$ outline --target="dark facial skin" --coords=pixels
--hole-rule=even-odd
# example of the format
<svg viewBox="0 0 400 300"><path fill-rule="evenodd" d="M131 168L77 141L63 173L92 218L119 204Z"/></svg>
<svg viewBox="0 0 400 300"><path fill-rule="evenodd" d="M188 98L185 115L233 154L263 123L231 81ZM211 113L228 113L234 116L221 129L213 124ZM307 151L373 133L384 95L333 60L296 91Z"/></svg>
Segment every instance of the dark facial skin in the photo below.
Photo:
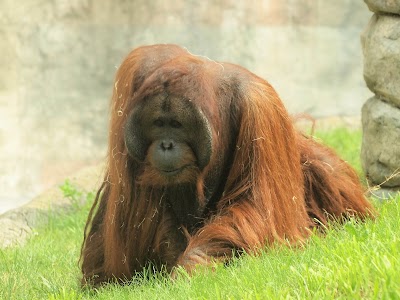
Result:
<svg viewBox="0 0 400 300"><path fill-rule="evenodd" d="M143 100L141 104L131 114L128 118L125 128L125 142L129 153L135 160L148 164L161 175L173 181L179 181L179 177L183 177L188 170L193 169L201 170L209 163L211 155L211 131L207 121L203 114L197 109L189 99L174 96L163 93Z"/></svg>

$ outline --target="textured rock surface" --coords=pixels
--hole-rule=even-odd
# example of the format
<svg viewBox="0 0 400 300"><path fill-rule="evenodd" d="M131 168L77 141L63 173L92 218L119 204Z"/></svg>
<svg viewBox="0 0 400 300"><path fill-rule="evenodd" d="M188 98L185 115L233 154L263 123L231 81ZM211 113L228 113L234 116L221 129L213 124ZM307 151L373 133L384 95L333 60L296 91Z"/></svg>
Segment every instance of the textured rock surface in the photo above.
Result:
<svg viewBox="0 0 400 300"><path fill-rule="evenodd" d="M363 168L371 185L382 186L381 190L374 189L373 194L379 194L384 198L393 191L400 190L400 14L400 0L365 0L370 10L375 12L361 37L364 59L364 78L369 88L375 95L364 104L362 111L363 138L361 155Z"/></svg>
<svg viewBox="0 0 400 300"><path fill-rule="evenodd" d="M21 208L14 210L10 211L5 214L0 216L0 248L5 248L10 246L19 245L23 245L27 239L34 233L34 229L44 223L48 218L45 214L43 210L39 209L25 208ZM40 222L41 219L44 222Z"/></svg>
<svg viewBox="0 0 400 300"><path fill-rule="evenodd" d="M376 12L384 12L391 13L400 14L400 0L364 0L365 2L368 6L371 11Z"/></svg>
<svg viewBox="0 0 400 300"><path fill-rule="evenodd" d="M362 36L362 41L364 57L364 77L369 89L377 95L381 96L387 101L392 103L396 106L400 107L400 17L392 15L374 15Z"/></svg>
<svg viewBox="0 0 400 300"><path fill-rule="evenodd" d="M375 187L371 187L369 191L368 196L374 198L374 199L383 200L393 199L399 195L400 195L400 188L389 188Z"/></svg>
<svg viewBox="0 0 400 300"><path fill-rule="evenodd" d="M373 97L364 104L362 111L362 121L363 133L362 150L361 154L364 171L371 184L376 185L382 185L382 187L396 187L400 186L400 110L376 97ZM391 176L397 173L394 177Z"/></svg>

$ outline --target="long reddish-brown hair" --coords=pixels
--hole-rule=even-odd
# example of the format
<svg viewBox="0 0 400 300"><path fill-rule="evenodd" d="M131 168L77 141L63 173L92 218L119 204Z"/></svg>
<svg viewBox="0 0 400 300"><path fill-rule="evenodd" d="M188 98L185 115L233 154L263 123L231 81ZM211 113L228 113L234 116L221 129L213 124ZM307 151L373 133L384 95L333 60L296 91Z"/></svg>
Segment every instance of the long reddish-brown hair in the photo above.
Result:
<svg viewBox="0 0 400 300"><path fill-rule="evenodd" d="M274 89L267 82L243 68L232 64L219 63L195 56L175 45L156 45L138 48L130 53L117 72L111 104L111 116L107 167L104 181L98 192L87 222L81 256L83 277L83 283L97 284L115 279L122 281L130 279L150 262L158 268L164 265L168 271L178 264L190 271L196 264L206 264L213 260L227 260L236 251L254 253L266 245L276 242L294 243L307 237L311 227L327 223L329 219L356 216L362 218L372 213L372 208L363 195L363 190L353 169L336 155L333 151L295 130L290 117ZM123 132L129 113L146 98L166 91L191 100L207 121L209 127L212 152L208 165L196 171L187 179L189 187L171 192L156 175L144 175L145 166L130 156L126 147ZM164 197L174 197L183 203L183 210L196 204L201 212L196 226L188 228L178 220L164 202ZM214 180L218 183L209 193L208 188Z"/></svg>

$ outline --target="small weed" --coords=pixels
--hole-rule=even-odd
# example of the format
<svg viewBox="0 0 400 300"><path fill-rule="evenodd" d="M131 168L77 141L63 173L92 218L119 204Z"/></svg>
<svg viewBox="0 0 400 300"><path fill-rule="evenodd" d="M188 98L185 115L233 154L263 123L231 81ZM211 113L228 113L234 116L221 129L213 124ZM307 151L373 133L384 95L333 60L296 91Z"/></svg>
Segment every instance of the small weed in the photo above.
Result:
<svg viewBox="0 0 400 300"><path fill-rule="evenodd" d="M73 185L71 184L70 180L67 179L63 184L59 186L59 187L63 193L64 197L70 199L72 206L73 209L77 209L82 206L82 204L83 192L79 190Z"/></svg>
<svg viewBox="0 0 400 300"><path fill-rule="evenodd" d="M73 185L69 179L66 179L64 183L61 185L59 187L62 192L64 197L70 200L72 206L72 210L76 211L86 204L92 205L91 204L95 196L94 192L88 192L86 193L79 189L74 185Z"/></svg>

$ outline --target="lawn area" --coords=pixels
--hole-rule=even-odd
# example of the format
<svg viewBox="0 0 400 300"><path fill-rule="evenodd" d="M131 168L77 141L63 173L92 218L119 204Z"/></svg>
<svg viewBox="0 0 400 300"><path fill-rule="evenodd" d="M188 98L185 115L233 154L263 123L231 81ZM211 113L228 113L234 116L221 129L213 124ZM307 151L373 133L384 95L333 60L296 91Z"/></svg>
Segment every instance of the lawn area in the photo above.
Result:
<svg viewBox="0 0 400 300"><path fill-rule="evenodd" d="M80 272L78 262L85 221L93 198L92 192L84 196L89 200L82 208L77 200L81 193L67 183L63 187L64 193L69 196L74 204L71 212L50 216L47 226L38 229L36 233L24 246L0 250L0 299L176 299L400 299L400 197L383 202L373 199L379 213L379 218L361 223L350 221L343 226L332 226L324 237L314 235L303 248L293 249L281 246L265 250L260 257L245 256L226 267L217 266L215 271L201 270L191 278L183 274L173 282L166 276L159 276L149 279L135 279L131 285L121 286L110 285L97 291L81 291L79 284ZM361 132L345 129L336 129L331 131L317 133L318 139L331 146L361 174L359 157L361 138Z"/></svg>

